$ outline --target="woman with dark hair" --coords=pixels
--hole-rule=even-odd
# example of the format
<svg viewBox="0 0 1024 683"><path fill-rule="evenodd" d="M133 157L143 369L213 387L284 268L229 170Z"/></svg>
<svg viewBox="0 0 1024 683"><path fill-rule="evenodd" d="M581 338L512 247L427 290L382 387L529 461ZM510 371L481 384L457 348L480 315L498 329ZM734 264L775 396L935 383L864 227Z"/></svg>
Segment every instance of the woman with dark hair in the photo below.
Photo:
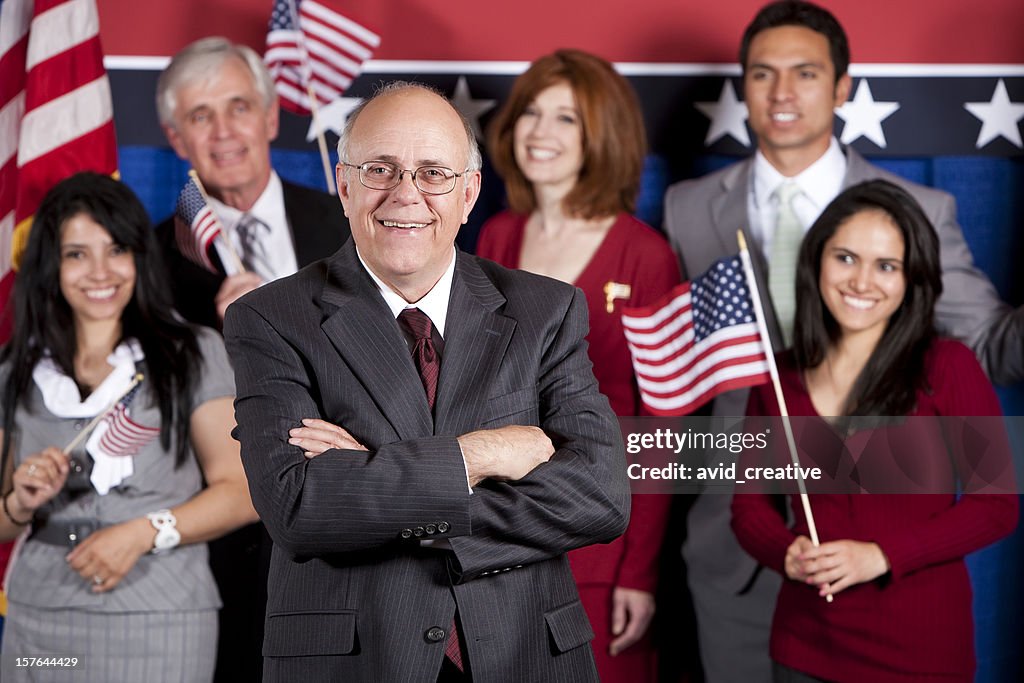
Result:
<svg viewBox="0 0 1024 683"><path fill-rule="evenodd" d="M793 353L779 357L779 376L790 415L820 417L833 426L844 447L868 470L894 458L912 457L923 469L940 473L950 485L929 495L852 493L809 496L821 544L813 546L799 499L792 496L792 528L768 495L736 495L733 500L733 527L742 546L763 564L785 576L774 616L770 646L777 681L971 681L974 669L971 592L963 557L1013 531L1018 515L1015 495L953 493L954 484L970 480L977 456L951 435L952 423L939 420L893 420L899 417L999 416L1001 410L991 385L971 351L959 342L936 336L933 309L941 291L939 248L935 231L912 196L891 182L876 180L854 186L838 196L809 230L802 244L797 270L797 310ZM770 387L758 387L750 396L749 415L779 415L779 408ZM851 430L859 416L882 418L887 438L870 440L870 432ZM1012 473L1005 450L996 468ZM894 443L913 448L914 453L887 451Z"/></svg>
<svg viewBox="0 0 1024 683"><path fill-rule="evenodd" d="M579 50L560 50L537 60L515 82L508 98L489 130L489 152L505 182L510 210L491 219L483 228L476 254L514 268L519 268L574 284L587 295L590 316L589 353L600 389L618 415L637 415L643 412L621 321L622 307L651 305L680 281L678 262L664 238L633 216L645 153L645 136L641 112L632 88L605 60ZM669 499L661 495L633 496L631 523L625 535L612 544L579 549L568 554L581 597L596 634L593 647L602 681L655 681L656 659L648 628L653 615L658 556L667 520Z"/></svg>
<svg viewBox="0 0 1024 683"><path fill-rule="evenodd" d="M36 214L14 290L15 335L0 353L2 472L0 541L29 533L13 561L7 582L8 610L3 641L3 674L14 678L17 657L74 657L85 681L175 680L203 681L213 677L219 598L209 569L205 542L255 519L236 443L231 437L233 380L222 342L214 332L185 325L171 310L168 286L146 212L134 194L123 184L98 174L82 173L61 182L48 193Z"/></svg>

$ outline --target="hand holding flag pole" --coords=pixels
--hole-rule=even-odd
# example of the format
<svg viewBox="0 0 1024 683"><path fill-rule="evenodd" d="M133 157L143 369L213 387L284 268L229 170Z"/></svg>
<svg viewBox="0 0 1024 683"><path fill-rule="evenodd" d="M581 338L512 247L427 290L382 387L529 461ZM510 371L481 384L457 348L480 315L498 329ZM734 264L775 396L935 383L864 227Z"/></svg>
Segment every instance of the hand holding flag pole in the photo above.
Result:
<svg viewBox="0 0 1024 683"><path fill-rule="evenodd" d="M77 436L62 449L63 454L69 454L86 439L93 429L102 421L107 418L116 407L120 401L138 386L143 380L145 376L141 373L137 373L128 387L120 394L112 400L105 410L104 410L94 418L79 432Z"/></svg>
<svg viewBox="0 0 1024 683"><path fill-rule="evenodd" d="M737 238L739 245L741 259L751 293L751 299L755 309L758 330L766 350L772 348L769 334L766 325L760 296L745 239L742 230L737 230ZM797 472L799 472L800 464L786 403L780 382L777 368L773 354L769 352L767 356L768 368L777 401L780 409L780 413L790 455ZM816 548L820 545L815 522L803 477L796 477L801 503L808 526L811 541ZM827 603L833 602L833 595L829 592L826 596Z"/></svg>

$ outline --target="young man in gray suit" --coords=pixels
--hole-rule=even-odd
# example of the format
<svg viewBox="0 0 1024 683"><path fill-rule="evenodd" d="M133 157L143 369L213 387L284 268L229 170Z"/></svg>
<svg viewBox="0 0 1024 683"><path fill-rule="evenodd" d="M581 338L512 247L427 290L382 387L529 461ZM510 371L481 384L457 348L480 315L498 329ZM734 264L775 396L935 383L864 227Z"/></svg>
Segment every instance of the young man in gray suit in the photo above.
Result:
<svg viewBox="0 0 1024 683"><path fill-rule="evenodd" d="M264 646L264 681L597 681L588 624L564 553L573 548L611 540L625 530L630 503L619 425L596 384L586 352L587 312L582 293L570 286L460 253L453 243L480 193L480 155L473 132L447 100L422 86L400 82L382 90L353 113L339 143L338 190L352 226L352 239L335 255L245 296L228 309L224 333L236 374L238 436L255 506L274 540Z"/></svg>
<svg viewBox="0 0 1024 683"><path fill-rule="evenodd" d="M665 206L666 230L688 276L700 275L714 260L737 251L736 230L744 229L762 295L771 297L765 313L776 351L786 347L792 324L795 254L803 234L832 199L844 188L872 178L886 178L906 188L921 204L940 237L944 290L937 307L937 323L942 333L963 340L973 348L993 380L1007 384L1024 378L1024 309L1012 309L1000 300L990 281L975 266L956 219L955 201L949 194L906 181L871 164L852 149L841 147L833 136L833 111L847 100L851 86L848 40L839 22L827 11L810 3L787 0L765 6L746 29L739 52L750 125L758 140L754 156L700 179L681 182L668 188ZM683 551L697 618L702 663L709 683L770 681L768 638L779 576L761 567L739 547L729 527L731 490L699 496L689 514L687 539ZM728 392L714 402L715 415L744 415L748 391Z"/></svg>

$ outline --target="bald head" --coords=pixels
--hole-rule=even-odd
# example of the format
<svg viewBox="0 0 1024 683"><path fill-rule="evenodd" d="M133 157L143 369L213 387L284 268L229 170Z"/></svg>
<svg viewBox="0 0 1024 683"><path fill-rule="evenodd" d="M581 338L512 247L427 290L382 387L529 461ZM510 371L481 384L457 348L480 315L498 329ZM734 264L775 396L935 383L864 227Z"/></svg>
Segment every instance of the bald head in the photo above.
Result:
<svg viewBox="0 0 1024 683"><path fill-rule="evenodd" d="M433 104L443 103L449 112L444 112L440 109L434 110L434 114L443 118L453 115L458 119L466 138L466 164L463 169L475 171L482 167L482 156L474 133L469 123L439 91L425 84L403 81L393 81L382 86L370 97L366 99L352 111L340 136L337 148L340 159L352 163L362 163L352 161L349 154L349 145L357 121L366 110L374 107L374 103L379 100L397 97L403 102L413 107L417 106L417 102L428 102L436 100Z"/></svg>

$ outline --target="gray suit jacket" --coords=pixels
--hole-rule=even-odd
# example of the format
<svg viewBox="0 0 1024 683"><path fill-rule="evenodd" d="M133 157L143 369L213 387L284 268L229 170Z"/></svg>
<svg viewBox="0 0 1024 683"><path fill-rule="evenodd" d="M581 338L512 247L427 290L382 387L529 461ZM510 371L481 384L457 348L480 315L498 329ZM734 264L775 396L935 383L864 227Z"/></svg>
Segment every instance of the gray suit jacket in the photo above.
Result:
<svg viewBox="0 0 1024 683"><path fill-rule="evenodd" d="M264 680L435 681L445 648L434 627L447 630L457 607L474 681L591 681L597 678L588 642L593 637L564 554L567 550L620 536L628 521L629 495L620 430L605 398L598 393L586 350L587 312L583 294L571 287L459 253L451 296L435 413L433 420L406 342L394 318L348 242L337 254L251 293L229 308L224 334L236 372L238 437L254 503L274 541L264 649ZM484 482L469 496L458 434L515 424L541 426L555 442L556 455L517 483ZM307 461L286 435L304 417L320 417L346 427L369 451L331 451ZM446 539L452 552L421 547L420 538Z"/></svg>
<svg viewBox="0 0 1024 683"><path fill-rule="evenodd" d="M1024 308L1013 309L1002 302L988 278L976 266L956 219L955 199L947 193L907 181L872 164L851 148L844 148L848 166L843 188L871 179L882 178L898 184L915 197L938 232L944 291L935 310L940 333L960 339L971 346L994 382L1011 383L1024 379ZM743 228L749 245L757 244L750 238L747 212L753 156L710 175L672 185L667 191L665 203L665 229L680 259L685 277L699 276L717 259L737 252L736 231ZM729 495L702 496L690 512L685 554L691 576L703 577L726 590L740 590L749 580L757 564L737 544L729 527ZM739 390L719 396L713 407L714 415L744 416L749 391ZM767 295L767 265L760 248L751 248L751 256L762 297ZM775 349L781 349L781 336L772 306L766 305L766 319Z"/></svg>

